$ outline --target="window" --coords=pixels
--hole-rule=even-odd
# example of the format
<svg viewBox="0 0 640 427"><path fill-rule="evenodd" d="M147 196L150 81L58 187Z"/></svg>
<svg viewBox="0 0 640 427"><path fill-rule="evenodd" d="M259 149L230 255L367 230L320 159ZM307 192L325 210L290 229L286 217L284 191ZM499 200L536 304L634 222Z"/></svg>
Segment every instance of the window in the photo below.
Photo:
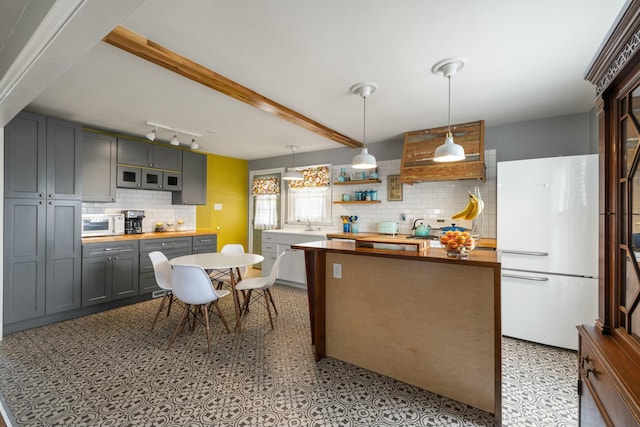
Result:
<svg viewBox="0 0 640 427"><path fill-rule="evenodd" d="M267 177L254 178L252 189L252 194L254 198L254 229L259 230L269 230L278 228L279 224L278 218L279 206L280 186L279 177Z"/></svg>
<svg viewBox="0 0 640 427"><path fill-rule="evenodd" d="M330 165L321 165L298 170L303 174L304 179L300 181L289 181L287 195L287 223L305 222L309 221L316 223L331 224L331 206Z"/></svg>

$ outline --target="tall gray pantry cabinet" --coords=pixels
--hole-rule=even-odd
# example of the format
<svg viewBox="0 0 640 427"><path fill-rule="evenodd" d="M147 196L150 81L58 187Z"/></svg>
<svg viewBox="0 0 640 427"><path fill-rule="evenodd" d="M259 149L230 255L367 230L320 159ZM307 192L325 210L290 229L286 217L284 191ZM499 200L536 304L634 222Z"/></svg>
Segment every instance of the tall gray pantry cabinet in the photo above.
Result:
<svg viewBox="0 0 640 427"><path fill-rule="evenodd" d="M80 186L82 137L81 128L78 124L21 111L5 128L5 203L4 242L4 324L10 324L79 308L81 304L81 190Z"/></svg>

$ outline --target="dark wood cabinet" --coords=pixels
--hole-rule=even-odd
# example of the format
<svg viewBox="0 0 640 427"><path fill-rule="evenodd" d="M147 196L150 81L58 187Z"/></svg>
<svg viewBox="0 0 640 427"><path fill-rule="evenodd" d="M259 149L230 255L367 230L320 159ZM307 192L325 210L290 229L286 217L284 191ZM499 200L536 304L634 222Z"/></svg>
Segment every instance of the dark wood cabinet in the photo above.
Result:
<svg viewBox="0 0 640 427"><path fill-rule="evenodd" d="M182 191L172 192L172 203L186 205L202 205L206 204L207 157L206 155L193 152L184 151L182 161Z"/></svg>
<svg viewBox="0 0 640 427"><path fill-rule="evenodd" d="M82 202L115 202L116 198L116 168L117 140L114 136L84 131L83 136L82 177Z"/></svg>
<svg viewBox="0 0 640 427"><path fill-rule="evenodd" d="M586 78L595 85L597 94L596 105L599 133L600 218L599 225L599 313L595 325L584 325L579 328L580 337L579 364L580 426L640 426L640 309L640 197L640 45L637 41L637 35L640 31L640 0L631 0L608 35L587 72Z"/></svg>

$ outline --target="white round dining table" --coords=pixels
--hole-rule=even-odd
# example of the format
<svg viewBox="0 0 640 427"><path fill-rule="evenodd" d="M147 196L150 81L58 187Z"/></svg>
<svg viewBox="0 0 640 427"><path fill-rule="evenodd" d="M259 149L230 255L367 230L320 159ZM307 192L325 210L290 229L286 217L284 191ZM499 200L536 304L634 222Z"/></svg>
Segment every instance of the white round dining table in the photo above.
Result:
<svg viewBox="0 0 640 427"><path fill-rule="evenodd" d="M236 283L242 279L239 270L240 267L250 266L262 262L265 258L261 255L249 253L224 253L219 252L215 253L201 253L176 257L169 260L171 265L197 265L201 267L205 270L212 270L229 269L230 273L232 292L236 317L236 329L241 332L240 311L240 302L238 294L235 288Z"/></svg>

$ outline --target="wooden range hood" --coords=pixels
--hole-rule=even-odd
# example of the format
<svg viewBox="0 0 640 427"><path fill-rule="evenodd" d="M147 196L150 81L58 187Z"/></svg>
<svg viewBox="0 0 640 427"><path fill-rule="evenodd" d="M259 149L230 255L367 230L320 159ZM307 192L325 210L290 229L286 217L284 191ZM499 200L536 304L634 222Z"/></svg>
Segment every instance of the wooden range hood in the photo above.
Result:
<svg viewBox="0 0 640 427"><path fill-rule="evenodd" d="M451 125L451 130L453 134L455 143L463 146L467 158L463 161L448 163L433 162L434 150L444 142L448 126L429 129L407 132L405 136L400 176L400 182L411 184L424 181L475 179L486 180L486 169L484 161L484 120L461 124Z"/></svg>

